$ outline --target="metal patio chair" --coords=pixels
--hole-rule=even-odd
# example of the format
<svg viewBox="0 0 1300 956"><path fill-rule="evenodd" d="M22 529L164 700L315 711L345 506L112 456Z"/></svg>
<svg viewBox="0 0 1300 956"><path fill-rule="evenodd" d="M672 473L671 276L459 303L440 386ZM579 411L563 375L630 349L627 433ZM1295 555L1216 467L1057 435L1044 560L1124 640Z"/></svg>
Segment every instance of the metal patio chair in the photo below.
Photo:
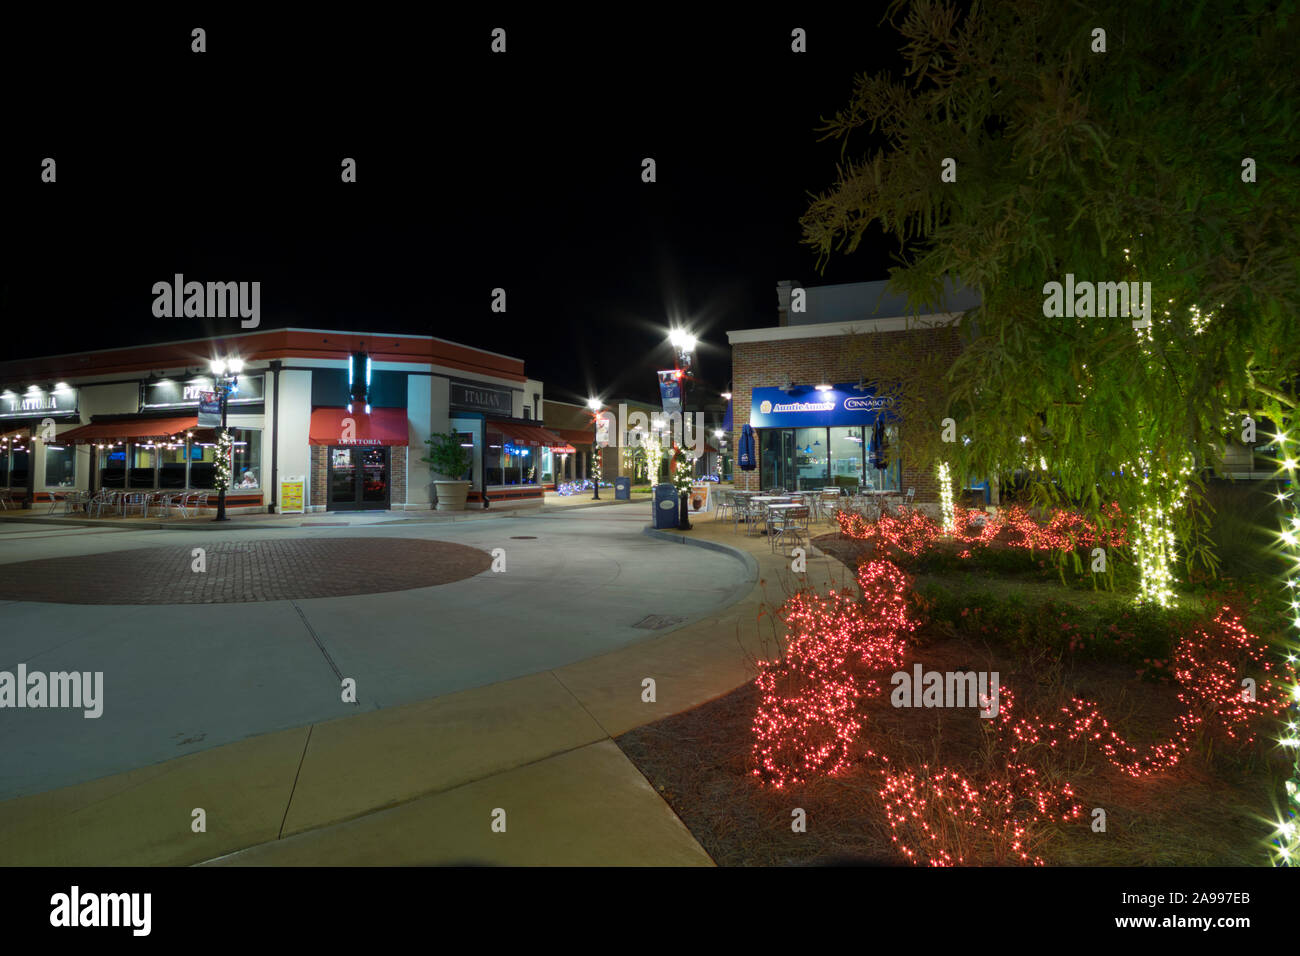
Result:
<svg viewBox="0 0 1300 956"><path fill-rule="evenodd" d="M774 512L769 512L770 517L768 522L769 542L775 552L778 541L782 543L783 550L787 541L793 540L795 546L808 543L808 526L810 518L810 509L805 506L793 509L784 509Z"/></svg>

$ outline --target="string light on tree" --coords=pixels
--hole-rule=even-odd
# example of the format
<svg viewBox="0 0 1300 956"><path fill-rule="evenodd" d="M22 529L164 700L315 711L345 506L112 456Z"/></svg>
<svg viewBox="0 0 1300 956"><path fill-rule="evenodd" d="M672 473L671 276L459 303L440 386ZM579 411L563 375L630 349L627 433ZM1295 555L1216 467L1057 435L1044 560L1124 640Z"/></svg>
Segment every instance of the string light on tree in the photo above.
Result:
<svg viewBox="0 0 1300 956"><path fill-rule="evenodd" d="M955 527L954 502L951 474L948 465L946 461L940 463L938 468L944 532L952 532Z"/></svg>
<svg viewBox="0 0 1300 956"><path fill-rule="evenodd" d="M1297 498L1297 460L1293 445L1284 427L1277 436L1281 475L1283 486L1276 496L1280 505L1282 530L1279 534L1280 546L1290 565L1285 583L1290 615L1289 641L1284 653L1286 665L1292 669L1292 682L1289 688L1289 704L1284 721L1284 727L1276 742L1292 756L1292 773L1284 785L1283 802L1270 843L1272 862L1280 866L1300 866L1300 683L1295 680L1294 669L1300 661L1300 502Z"/></svg>
<svg viewBox="0 0 1300 956"><path fill-rule="evenodd" d="M214 488L219 492L227 491L231 485L233 442L229 430L224 429L219 432L216 449Z"/></svg>

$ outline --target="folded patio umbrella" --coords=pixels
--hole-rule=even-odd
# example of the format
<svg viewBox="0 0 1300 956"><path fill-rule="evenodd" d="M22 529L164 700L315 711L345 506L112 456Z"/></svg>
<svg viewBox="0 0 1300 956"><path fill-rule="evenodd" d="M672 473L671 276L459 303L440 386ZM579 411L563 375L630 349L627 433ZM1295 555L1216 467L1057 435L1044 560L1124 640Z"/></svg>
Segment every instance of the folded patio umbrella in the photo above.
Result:
<svg viewBox="0 0 1300 956"><path fill-rule="evenodd" d="M756 466L755 443L755 435L751 425L747 424L743 427L738 446L738 452L737 461L741 469L745 471L754 470Z"/></svg>
<svg viewBox="0 0 1300 956"><path fill-rule="evenodd" d="M871 440L871 449L870 458L872 466L880 470L885 470L889 467L886 457L887 441L883 421L878 418L873 428Z"/></svg>

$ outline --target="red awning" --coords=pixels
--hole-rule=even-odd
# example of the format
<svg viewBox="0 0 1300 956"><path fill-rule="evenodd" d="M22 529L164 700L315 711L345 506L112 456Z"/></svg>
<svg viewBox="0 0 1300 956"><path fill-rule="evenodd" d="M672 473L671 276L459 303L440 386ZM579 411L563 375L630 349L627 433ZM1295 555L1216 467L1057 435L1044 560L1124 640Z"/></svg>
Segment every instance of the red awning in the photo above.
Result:
<svg viewBox="0 0 1300 956"><path fill-rule="evenodd" d="M581 430L557 429L550 430L566 442L571 446L592 444L594 440L594 435L592 430Z"/></svg>
<svg viewBox="0 0 1300 956"><path fill-rule="evenodd" d="M197 414L192 416L150 419L129 419L120 421L91 423L57 435L57 441L62 444L91 444L132 440L169 440L178 437L184 439L186 432L195 430L198 426Z"/></svg>
<svg viewBox="0 0 1300 956"><path fill-rule="evenodd" d="M354 406L355 412L349 413L345 407L328 407L313 409L309 432L309 444L335 446L406 446L410 443L406 408L373 408L368 416L362 406Z"/></svg>
<svg viewBox="0 0 1300 956"><path fill-rule="evenodd" d="M514 445L524 445L538 447L548 447L561 452L567 451L573 452L569 442L554 432L543 427L488 421L488 426L502 433Z"/></svg>

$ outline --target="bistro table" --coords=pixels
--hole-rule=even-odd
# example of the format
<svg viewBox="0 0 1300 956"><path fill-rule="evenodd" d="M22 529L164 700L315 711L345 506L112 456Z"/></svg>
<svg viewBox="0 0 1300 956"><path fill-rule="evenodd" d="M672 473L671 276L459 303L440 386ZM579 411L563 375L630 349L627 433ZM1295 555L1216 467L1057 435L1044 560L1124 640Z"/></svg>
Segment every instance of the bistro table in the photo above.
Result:
<svg viewBox="0 0 1300 956"><path fill-rule="evenodd" d="M767 509L771 507L775 504L790 503L790 496L786 495L777 496L769 495L757 495L749 498L749 501L758 505L762 514L763 529L761 533L767 535L766 525L767 521L766 516Z"/></svg>

